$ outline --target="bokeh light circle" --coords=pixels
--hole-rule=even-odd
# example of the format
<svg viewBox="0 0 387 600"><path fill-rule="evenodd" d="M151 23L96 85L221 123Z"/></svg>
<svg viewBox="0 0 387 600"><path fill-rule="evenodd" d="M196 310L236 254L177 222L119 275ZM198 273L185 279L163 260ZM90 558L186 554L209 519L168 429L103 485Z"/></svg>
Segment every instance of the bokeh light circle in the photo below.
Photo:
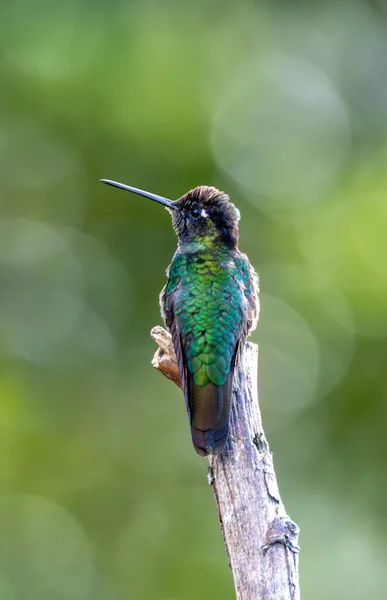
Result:
<svg viewBox="0 0 387 600"><path fill-rule="evenodd" d="M342 98L330 79L313 64L303 59L280 54L267 57L246 68L241 75L230 80L229 91L224 94L213 117L212 147L215 158L220 168L240 186L246 190L246 195L262 209L271 213L280 210L294 210L319 201L336 182L348 157L350 128L347 110Z"/></svg>
<svg viewBox="0 0 387 600"><path fill-rule="evenodd" d="M94 577L94 569L91 545L79 522L63 507L46 498L25 494L2 494L0 498L0 523L3 534L0 540L0 550L2 558L0 569L0 590L2 580L5 587L17 591L16 597L38 600L90 600Z"/></svg>
<svg viewBox="0 0 387 600"><path fill-rule="evenodd" d="M115 354L115 342L113 330L118 331L124 311L129 315L129 281L125 270L110 250L101 241L72 228L19 218L5 218L0 221L0 276L2 283L0 294L0 351L3 356L19 357L30 362L46 366L64 366L91 359L112 358Z"/></svg>
<svg viewBox="0 0 387 600"><path fill-rule="evenodd" d="M313 401L319 376L320 360L319 347L316 339L310 327L302 316L287 303L281 299L267 294L261 294L261 319L257 335L260 347L259 362L260 377L259 382L259 389L261 402L275 409L289 411L303 409Z"/></svg>

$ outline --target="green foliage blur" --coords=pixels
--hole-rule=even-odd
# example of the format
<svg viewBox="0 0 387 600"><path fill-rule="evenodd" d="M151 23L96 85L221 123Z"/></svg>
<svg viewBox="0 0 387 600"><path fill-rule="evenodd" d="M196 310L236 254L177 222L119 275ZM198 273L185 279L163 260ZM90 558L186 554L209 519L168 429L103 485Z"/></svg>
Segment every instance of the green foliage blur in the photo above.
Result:
<svg viewBox="0 0 387 600"><path fill-rule="evenodd" d="M5 0L0 7L0 485L0 598L6 600L179 600L234 598L234 593L211 490L206 482L206 463L193 452L182 394L150 367L154 346L148 331L160 322L158 298L176 242L168 214L158 205L97 183L100 177L115 179L175 199L198 184L211 184L227 191L241 211L240 245L261 275L261 322L252 339L260 344L260 402L284 501L291 517L301 526L301 594L310 600L384 598L387 584L385 538L387 531L387 388L386 365L387 339L387 70L387 22L382 1L338 0L334 2L170 1Z"/></svg>

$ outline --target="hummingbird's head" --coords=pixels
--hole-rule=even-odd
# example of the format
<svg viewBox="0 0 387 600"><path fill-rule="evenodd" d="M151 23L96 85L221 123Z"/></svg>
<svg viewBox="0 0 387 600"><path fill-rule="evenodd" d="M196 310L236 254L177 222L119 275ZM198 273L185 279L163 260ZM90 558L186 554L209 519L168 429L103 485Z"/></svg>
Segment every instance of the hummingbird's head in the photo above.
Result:
<svg viewBox="0 0 387 600"><path fill-rule="evenodd" d="M238 224L240 217L239 211L230 201L228 195L214 187L200 186L191 190L179 199L173 202L173 208L167 207L172 217L172 224L181 243L202 243L209 245L218 241L222 242L231 248L236 247L238 242Z"/></svg>
<svg viewBox="0 0 387 600"><path fill-rule="evenodd" d="M238 224L240 217L239 210L229 201L229 196L213 187L203 186L196 187L177 200L173 201L146 191L122 184L111 180L101 179L101 182L132 192L157 202L165 206L172 216L172 223L180 243L191 243L209 246L220 242L231 248L236 248L238 241Z"/></svg>

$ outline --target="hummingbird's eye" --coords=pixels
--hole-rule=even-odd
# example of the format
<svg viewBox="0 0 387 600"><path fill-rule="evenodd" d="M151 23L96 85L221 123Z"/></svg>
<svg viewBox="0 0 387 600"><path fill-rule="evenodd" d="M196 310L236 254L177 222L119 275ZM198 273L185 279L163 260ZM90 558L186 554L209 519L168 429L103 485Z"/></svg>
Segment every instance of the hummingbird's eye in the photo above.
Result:
<svg viewBox="0 0 387 600"><path fill-rule="evenodd" d="M197 218L199 217L201 213L201 209L197 207L193 207L191 211L191 215L195 218Z"/></svg>

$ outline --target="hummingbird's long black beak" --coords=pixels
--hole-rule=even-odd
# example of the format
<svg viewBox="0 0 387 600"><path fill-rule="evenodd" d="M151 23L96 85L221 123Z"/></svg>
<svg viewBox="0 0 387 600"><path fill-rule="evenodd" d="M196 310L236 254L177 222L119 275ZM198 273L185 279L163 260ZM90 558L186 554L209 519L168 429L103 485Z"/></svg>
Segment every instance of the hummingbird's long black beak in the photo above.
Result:
<svg viewBox="0 0 387 600"><path fill-rule="evenodd" d="M165 198L143 190L133 187L114 181L106 179L100 179L100 182L134 193L164 205L169 208L177 210L175 209L179 208L170 200Z"/></svg>

